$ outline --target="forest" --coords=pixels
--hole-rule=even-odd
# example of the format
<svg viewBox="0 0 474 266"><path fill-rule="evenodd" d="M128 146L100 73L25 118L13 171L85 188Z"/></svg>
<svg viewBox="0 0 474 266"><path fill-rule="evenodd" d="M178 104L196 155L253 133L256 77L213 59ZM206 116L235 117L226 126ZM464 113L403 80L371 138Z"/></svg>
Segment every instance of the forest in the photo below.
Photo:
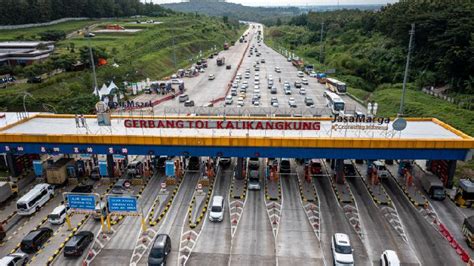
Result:
<svg viewBox="0 0 474 266"><path fill-rule="evenodd" d="M158 5L150 3L141 3L140 0L0 0L0 5L2 9L0 13L0 25L11 25L35 23L40 23L67 17L111 18L114 17L122 17L136 15L161 16L170 12Z"/></svg>

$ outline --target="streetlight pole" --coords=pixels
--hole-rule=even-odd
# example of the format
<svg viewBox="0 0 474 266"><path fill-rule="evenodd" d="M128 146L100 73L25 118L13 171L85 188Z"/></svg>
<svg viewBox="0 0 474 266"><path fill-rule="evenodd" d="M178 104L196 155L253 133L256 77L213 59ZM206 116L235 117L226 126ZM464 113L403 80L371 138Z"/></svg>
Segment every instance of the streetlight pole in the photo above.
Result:
<svg viewBox="0 0 474 266"><path fill-rule="evenodd" d="M401 95L400 107L398 116L403 116L404 110L404 102L406 90L406 84L408 76L409 66L411 53L413 37L415 33L415 24L411 24L411 29L409 32L410 37L409 42L409 46L408 51L406 64L403 82L402 97Z"/></svg>
<svg viewBox="0 0 474 266"><path fill-rule="evenodd" d="M89 33L91 32L87 32L87 37L88 41L88 45L90 56L91 63L93 72L94 86L94 93L97 88L97 79L96 75L95 64L92 52L91 44Z"/></svg>
<svg viewBox="0 0 474 266"><path fill-rule="evenodd" d="M24 92L23 101L23 105L24 113L26 117L29 117L26 107L26 103L25 103L27 95L28 96L29 96L33 98L33 97L30 93L26 92Z"/></svg>
<svg viewBox="0 0 474 266"><path fill-rule="evenodd" d="M321 25L320 43L320 64L322 64L322 60L323 46L323 36L324 26L324 22L322 22Z"/></svg>

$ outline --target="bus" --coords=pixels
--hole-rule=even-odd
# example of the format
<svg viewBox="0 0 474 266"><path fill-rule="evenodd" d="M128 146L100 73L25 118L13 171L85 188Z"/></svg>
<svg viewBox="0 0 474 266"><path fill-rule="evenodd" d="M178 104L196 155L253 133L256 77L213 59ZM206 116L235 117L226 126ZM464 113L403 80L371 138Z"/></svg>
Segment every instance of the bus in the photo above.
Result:
<svg viewBox="0 0 474 266"><path fill-rule="evenodd" d="M41 207L46 204L47 201L54 196L54 190L53 186L45 183L41 183L32 188L29 192L21 197L17 202L17 211L18 215L30 215L36 212Z"/></svg>
<svg viewBox="0 0 474 266"><path fill-rule="evenodd" d="M331 91L338 94L346 94L347 91L346 84L335 79L329 78L327 78L326 83L326 87Z"/></svg>
<svg viewBox="0 0 474 266"><path fill-rule="evenodd" d="M326 99L327 105L331 110L333 114L340 114L344 112L345 108L345 103L343 99L341 98L336 94L329 91L325 91L324 94L324 95Z"/></svg>

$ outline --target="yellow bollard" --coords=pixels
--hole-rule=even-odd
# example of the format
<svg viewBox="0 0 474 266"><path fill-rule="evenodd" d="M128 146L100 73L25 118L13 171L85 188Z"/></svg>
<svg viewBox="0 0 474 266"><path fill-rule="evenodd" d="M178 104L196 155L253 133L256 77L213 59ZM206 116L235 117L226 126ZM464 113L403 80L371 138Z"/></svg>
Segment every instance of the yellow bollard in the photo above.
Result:
<svg viewBox="0 0 474 266"><path fill-rule="evenodd" d="M66 216L66 222L68 226L68 231L71 231L72 229L70 218L68 214Z"/></svg>
<svg viewBox="0 0 474 266"><path fill-rule="evenodd" d="M101 220L101 227L102 231L105 231L105 223L103 215L101 213L101 218L100 216Z"/></svg>
<svg viewBox="0 0 474 266"><path fill-rule="evenodd" d="M111 232L111 226L110 215L107 215L107 226L108 232Z"/></svg>
<svg viewBox="0 0 474 266"><path fill-rule="evenodd" d="M145 232L147 228L146 229L146 224L145 219L143 215L139 215L141 216L142 232Z"/></svg>

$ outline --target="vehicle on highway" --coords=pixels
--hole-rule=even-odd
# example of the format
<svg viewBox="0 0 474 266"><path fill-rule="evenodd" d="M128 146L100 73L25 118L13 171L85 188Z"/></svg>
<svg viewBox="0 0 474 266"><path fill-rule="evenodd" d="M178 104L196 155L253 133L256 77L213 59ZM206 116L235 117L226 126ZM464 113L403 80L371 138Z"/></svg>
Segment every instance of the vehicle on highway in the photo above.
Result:
<svg viewBox="0 0 474 266"><path fill-rule="evenodd" d="M297 106L295 98L291 97L290 96L288 103L291 108L296 108Z"/></svg>
<svg viewBox="0 0 474 266"><path fill-rule="evenodd" d="M309 75L311 77L316 78L317 77L317 73L315 71L311 71Z"/></svg>
<svg viewBox="0 0 474 266"><path fill-rule="evenodd" d="M391 250L385 250L382 254L380 260L380 265L383 266L400 266L400 261L395 251Z"/></svg>
<svg viewBox="0 0 474 266"><path fill-rule="evenodd" d="M93 186L91 185L79 185L75 187L71 190L71 193L91 193L93 189Z"/></svg>
<svg viewBox="0 0 474 266"><path fill-rule="evenodd" d="M155 239L149 254L148 259L148 265L151 266L159 266L166 265L167 256L168 256L171 251L172 247L171 246L171 240L168 234L158 234Z"/></svg>
<svg viewBox="0 0 474 266"><path fill-rule="evenodd" d="M54 190L53 186L45 183L41 183L36 185L27 193L20 198L17 202L17 215L30 215L34 213L40 209L48 200L54 196Z"/></svg>
<svg viewBox="0 0 474 266"><path fill-rule="evenodd" d="M174 78L176 79L172 79L171 82L173 84L180 84L182 81L178 79Z"/></svg>
<svg viewBox="0 0 474 266"><path fill-rule="evenodd" d="M114 194L123 194L127 191L131 184L131 182L127 179L119 179L114 185L111 190L111 193Z"/></svg>
<svg viewBox="0 0 474 266"><path fill-rule="evenodd" d="M195 171L200 169L200 158L195 156L193 156L189 158L188 165L188 170L195 170Z"/></svg>
<svg viewBox="0 0 474 266"><path fill-rule="evenodd" d="M301 81L302 84L304 85L308 85L309 83L307 79L306 78L302 78Z"/></svg>
<svg viewBox="0 0 474 266"><path fill-rule="evenodd" d="M382 178L388 178L389 174L388 175L388 170L386 169L385 164L380 161L377 160L372 163L373 167L375 167L376 170L379 177Z"/></svg>
<svg viewBox="0 0 474 266"><path fill-rule="evenodd" d="M232 96L228 95L227 97L226 95L225 102L226 105L231 105L233 102L233 100Z"/></svg>
<svg viewBox="0 0 474 266"><path fill-rule="evenodd" d="M354 166L350 160L346 160L344 161L344 165L343 167L345 176L352 177L357 175L357 174L356 170Z"/></svg>
<svg viewBox="0 0 474 266"><path fill-rule="evenodd" d="M331 92L325 91L323 95L325 96L327 106L331 109L332 113L335 114L343 113L345 109L345 104L344 100L337 95Z"/></svg>
<svg viewBox="0 0 474 266"><path fill-rule="evenodd" d="M258 94L258 96L261 92L260 89L256 88L255 88L253 92L254 94Z"/></svg>
<svg viewBox="0 0 474 266"><path fill-rule="evenodd" d="M445 191L443 182L438 177L433 174L429 173L424 173L419 177L423 188L430 198L437 200L444 200L446 196L446 192Z"/></svg>
<svg viewBox="0 0 474 266"><path fill-rule="evenodd" d="M291 89L289 87L285 87L284 90L285 95L291 95Z"/></svg>
<svg viewBox="0 0 474 266"><path fill-rule="evenodd" d="M334 264L335 265L354 265L353 250L350 243L348 235L341 233L335 233L331 239L331 249L333 254Z"/></svg>
<svg viewBox="0 0 474 266"><path fill-rule="evenodd" d="M261 188L260 184L259 171L257 170L251 170L249 171L248 182L248 189L251 190L260 190Z"/></svg>
<svg viewBox="0 0 474 266"><path fill-rule="evenodd" d="M280 73L281 73L281 71L280 67L275 67L275 72Z"/></svg>
<svg viewBox="0 0 474 266"><path fill-rule="evenodd" d="M321 160L317 159L312 159L309 164L311 174L315 175L319 174L322 174L322 167Z"/></svg>
<svg viewBox="0 0 474 266"><path fill-rule="evenodd" d="M252 157L248 159L248 168L252 170L258 170L260 166L260 162L259 158L256 157Z"/></svg>
<svg viewBox="0 0 474 266"><path fill-rule="evenodd" d="M32 77L28 78L27 83L42 83L42 77L40 76L35 76L37 77Z"/></svg>
<svg viewBox="0 0 474 266"><path fill-rule="evenodd" d="M277 88L273 86L271 89L271 94L277 94Z"/></svg>
<svg viewBox="0 0 474 266"><path fill-rule="evenodd" d="M260 69L257 65L254 69L255 71L259 71Z"/></svg>
<svg viewBox="0 0 474 266"><path fill-rule="evenodd" d="M65 205L61 204L61 205L53 209L53 210L48 216L48 220L50 224L57 225L62 224L65 222L67 213L67 208Z"/></svg>
<svg viewBox="0 0 474 266"><path fill-rule="evenodd" d="M250 78L250 73L248 72L245 73L245 78L248 79Z"/></svg>
<svg viewBox="0 0 474 266"><path fill-rule="evenodd" d="M280 173L289 173L291 172L291 168L290 159L286 158L282 158L280 162Z"/></svg>
<svg viewBox="0 0 474 266"><path fill-rule="evenodd" d="M80 231L70 238L66 243L64 247L64 251L63 253L65 257L77 257L82 255L83 253L94 239L94 235L92 232L88 231Z"/></svg>
<svg viewBox="0 0 474 266"><path fill-rule="evenodd" d="M347 90L347 87L345 83L332 78L327 78L326 81L326 85L327 89L337 94L346 94Z"/></svg>
<svg viewBox="0 0 474 266"><path fill-rule="evenodd" d="M271 97L271 101L270 102L271 106L278 107L278 99L275 97ZM275 102L277 106L274 106Z"/></svg>
<svg viewBox="0 0 474 266"><path fill-rule="evenodd" d="M18 186L12 182L2 182L4 181L0 182L0 203L4 203L5 202L10 198L18 194Z"/></svg>
<svg viewBox="0 0 474 266"><path fill-rule="evenodd" d="M260 105L260 101L258 100L254 101L253 104L254 106L259 107Z"/></svg>
<svg viewBox="0 0 474 266"><path fill-rule="evenodd" d="M267 86L268 89L271 89L273 87L273 83L271 83L269 82Z"/></svg>
<svg viewBox="0 0 474 266"><path fill-rule="evenodd" d="M255 80L254 83L254 85L260 85L260 84L259 80Z"/></svg>
<svg viewBox="0 0 474 266"><path fill-rule="evenodd" d="M301 95L306 95L306 89L304 88L300 88L299 93Z"/></svg>
<svg viewBox="0 0 474 266"><path fill-rule="evenodd" d="M209 74L208 79L209 80L214 80L215 79L215 75L213 74Z"/></svg>
<svg viewBox="0 0 474 266"><path fill-rule="evenodd" d="M289 82L288 81L284 81L284 82L283 86L286 87L291 87Z"/></svg>
<svg viewBox="0 0 474 266"><path fill-rule="evenodd" d="M259 73L256 73L255 76L254 80L257 81L259 81L259 75L256 75Z"/></svg>
<svg viewBox="0 0 474 266"><path fill-rule="evenodd" d="M231 96L237 96L237 90L235 89L231 89Z"/></svg>
<svg viewBox="0 0 474 266"><path fill-rule="evenodd" d="M247 88L247 86L245 85L241 85L240 90L238 91L243 92L245 93Z"/></svg>
<svg viewBox="0 0 474 266"><path fill-rule="evenodd" d="M302 86L301 82L299 81L295 81L294 84L295 88L301 88Z"/></svg>
<svg viewBox="0 0 474 266"><path fill-rule="evenodd" d="M237 106L239 107L243 107L244 105L244 101L242 97L239 97L238 101L237 99Z"/></svg>
<svg viewBox="0 0 474 266"><path fill-rule="evenodd" d="M226 68L227 70L231 69L231 65L227 65Z"/></svg>
<svg viewBox="0 0 474 266"><path fill-rule="evenodd" d="M129 163L128 163L126 172L127 176L135 177L140 176L143 174L144 168L143 157L137 157L132 161Z"/></svg>
<svg viewBox="0 0 474 266"><path fill-rule="evenodd" d="M96 204L95 209L92 215L92 216L94 220L101 220L101 217L105 218L107 214L106 211L106 203L102 201L100 201Z"/></svg>
<svg viewBox="0 0 474 266"><path fill-rule="evenodd" d="M305 97L304 101L306 106L310 106L314 105L314 102L312 98L310 97Z"/></svg>
<svg viewBox="0 0 474 266"><path fill-rule="evenodd" d="M35 230L29 232L23 239L20 244L20 247L21 251L29 254L37 252L43 245L53 234L53 230L49 228L43 227L42 227Z"/></svg>
<svg viewBox="0 0 474 266"><path fill-rule="evenodd" d="M297 77L303 78L304 77L304 73L302 71L298 71L297 73Z"/></svg>
<svg viewBox="0 0 474 266"><path fill-rule="evenodd" d="M183 94L178 96L179 102L184 102L188 100L189 100L189 96L187 94Z"/></svg>
<svg viewBox="0 0 474 266"><path fill-rule="evenodd" d="M230 166L231 162L231 158L229 157L220 157L219 160L219 164L224 167L226 167Z"/></svg>
<svg viewBox="0 0 474 266"><path fill-rule="evenodd" d="M191 107L195 106L195 104L193 100L187 100L186 102L185 100L184 106L187 107Z"/></svg>
<svg viewBox="0 0 474 266"><path fill-rule="evenodd" d="M223 221L224 215L224 207L225 209L224 202L224 197L220 196L213 196L209 213L209 220L212 222L219 222Z"/></svg>
<svg viewBox="0 0 474 266"><path fill-rule="evenodd" d="M245 99L246 97L246 93L245 92L241 92L239 96L239 98Z"/></svg>
<svg viewBox="0 0 474 266"><path fill-rule="evenodd" d="M236 79L238 79L240 80L242 78L242 74L239 72L238 74L237 72Z"/></svg>
<svg viewBox="0 0 474 266"><path fill-rule="evenodd" d="M29 259L27 254L20 252L15 252L17 253L12 253L7 255L0 259L0 265L5 266L20 266L27 265Z"/></svg>
<svg viewBox="0 0 474 266"><path fill-rule="evenodd" d="M474 249L474 215L470 216L465 218L461 229L464 236L469 247Z"/></svg>

